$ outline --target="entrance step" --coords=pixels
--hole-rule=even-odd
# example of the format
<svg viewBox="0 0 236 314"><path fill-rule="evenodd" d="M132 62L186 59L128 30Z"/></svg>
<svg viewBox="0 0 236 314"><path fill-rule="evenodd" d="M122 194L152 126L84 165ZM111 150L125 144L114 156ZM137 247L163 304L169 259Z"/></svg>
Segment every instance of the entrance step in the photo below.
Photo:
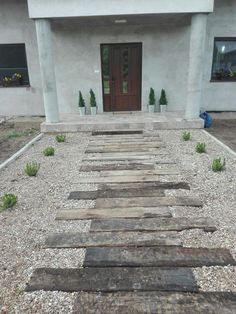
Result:
<svg viewBox="0 0 236 314"><path fill-rule="evenodd" d="M146 268L142 267L133 267L129 268L121 267L90 268L78 269L58 269L42 268L36 269L30 279L30 281L26 288L27 292L40 290L53 291L73 292L82 291L99 291L104 292L127 291L156 291L160 290L169 291L176 291L195 292L199 290L191 270L188 268L164 268L150 267Z"/></svg>
<svg viewBox="0 0 236 314"><path fill-rule="evenodd" d="M161 267L191 267L214 266L219 266L236 265L236 263L228 249L191 248L181 247L143 247L141 248L91 248L87 249L84 263L84 267Z"/></svg>
<svg viewBox="0 0 236 314"><path fill-rule="evenodd" d="M167 196L163 197L147 197L119 198L115 198L111 199L99 198L96 201L96 208L113 208L138 207L146 207L169 206L185 206L198 207L202 207L202 203L199 199L195 198L185 197L170 197Z"/></svg>
<svg viewBox="0 0 236 314"><path fill-rule="evenodd" d="M97 313L108 314L114 313L131 314L131 313L140 314L146 313L153 314L192 314L190 313L199 314L230 314L235 313L236 303L236 293L222 292L193 293L159 292L150 291L148 292L127 292L105 293L80 292L76 298L73 314L94 314L95 307Z"/></svg>
<svg viewBox="0 0 236 314"><path fill-rule="evenodd" d="M56 216L56 220L84 220L99 219L114 218L112 219L119 218L146 218L169 217L173 217L168 207L132 207L130 208L127 207L123 208L117 208L97 209L91 208L93 209L81 208L69 210L62 210L58 212Z"/></svg>
<svg viewBox="0 0 236 314"><path fill-rule="evenodd" d="M90 232L121 231L168 231L181 231L191 229L202 229L207 232L213 232L217 230L214 223L211 218L199 217L188 218L186 217L180 217L176 218L157 218L135 219L103 219L93 220L91 224Z"/></svg>
<svg viewBox="0 0 236 314"><path fill-rule="evenodd" d="M74 248L97 247L120 247L124 247L161 246L178 246L182 245L177 232L165 232L126 232L128 233L120 232L115 232L81 233L63 233L50 235L46 240L45 245L46 248Z"/></svg>

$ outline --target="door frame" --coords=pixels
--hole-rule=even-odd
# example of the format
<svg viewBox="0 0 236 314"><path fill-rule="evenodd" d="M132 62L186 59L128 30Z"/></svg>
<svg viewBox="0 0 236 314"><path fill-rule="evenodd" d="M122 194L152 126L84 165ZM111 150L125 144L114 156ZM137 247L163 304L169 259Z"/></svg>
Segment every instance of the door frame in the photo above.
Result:
<svg viewBox="0 0 236 314"><path fill-rule="evenodd" d="M141 42L121 42L117 43L101 43L100 46L100 62L102 86L102 90L103 108L103 112L120 112L112 110L112 104L111 102L110 109L111 110L105 110L105 100L104 87L103 76L102 57L102 50L103 46L113 46L132 45L139 45L140 47L141 56L140 57L140 86L138 95L139 99L139 109L135 111L142 111L142 74L143 54L143 43ZM109 66L111 70L112 63L110 59ZM111 93L110 95L111 101L114 96ZM110 85L111 83L111 78L110 80Z"/></svg>

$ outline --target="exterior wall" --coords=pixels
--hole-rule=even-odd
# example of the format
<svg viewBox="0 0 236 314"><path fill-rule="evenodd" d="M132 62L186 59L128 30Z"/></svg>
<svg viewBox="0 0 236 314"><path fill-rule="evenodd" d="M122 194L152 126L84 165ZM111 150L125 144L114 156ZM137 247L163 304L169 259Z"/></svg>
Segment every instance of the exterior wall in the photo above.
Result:
<svg viewBox="0 0 236 314"><path fill-rule="evenodd" d="M208 24L205 61L205 69L203 87L204 87L203 94L202 107L209 111L236 111L236 82L210 82L212 66L213 57L214 37L236 37L236 0L215 0L215 9L214 13L209 15L208 20Z"/></svg>
<svg viewBox="0 0 236 314"><path fill-rule="evenodd" d="M70 17L93 16L121 15L144 14L182 13L212 12L213 8L214 0L169 0L167 1L159 0L99 0L99 6L98 4L98 0L45 0L28 0L30 18Z"/></svg>
<svg viewBox="0 0 236 314"><path fill-rule="evenodd" d="M67 19L62 22L53 24L55 59L58 96L60 111L64 113L78 112L78 91L81 90L85 98L87 105L89 101L89 89L91 88L95 91L100 113L103 110L102 97L101 64L100 55L100 44L107 43L142 42L143 46L142 77L142 102L143 110L147 111L148 94L151 86L155 89L159 99L161 88L166 89L169 102L168 109L171 111L180 110L184 110L185 104L188 64L189 38L189 20L185 26L132 26L92 27L82 28L75 24L71 24Z"/></svg>
<svg viewBox="0 0 236 314"><path fill-rule="evenodd" d="M29 19L26 0L0 0L0 44L15 43L25 43L30 83L31 87L8 87L6 88L0 87L0 115L43 115L44 113L40 73L38 59L36 36L34 22Z"/></svg>

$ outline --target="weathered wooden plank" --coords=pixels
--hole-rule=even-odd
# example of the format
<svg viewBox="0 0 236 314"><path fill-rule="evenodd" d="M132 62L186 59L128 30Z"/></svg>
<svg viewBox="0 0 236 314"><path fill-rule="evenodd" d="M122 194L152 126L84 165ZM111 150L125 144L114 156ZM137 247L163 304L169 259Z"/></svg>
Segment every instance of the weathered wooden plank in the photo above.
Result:
<svg viewBox="0 0 236 314"><path fill-rule="evenodd" d="M176 218L157 218L135 219L102 219L94 220L92 221L90 230L91 232L108 231L170 231L179 231L191 229L202 229L207 232L212 232L216 231L215 225L212 219L203 217L194 217L190 218L184 217L180 217Z"/></svg>
<svg viewBox="0 0 236 314"><path fill-rule="evenodd" d="M151 182L145 182L137 183L139 182L133 183L115 183L99 184L98 187L99 190L105 190L122 189L120 190L126 189L130 189L134 188L134 189L138 188L146 190L151 189L161 189L165 190L174 189L183 189L190 190L190 185L186 182L179 181L173 182L168 181L164 182L158 181L153 181Z"/></svg>
<svg viewBox="0 0 236 314"><path fill-rule="evenodd" d="M131 189L116 189L118 190L113 189L107 190L87 191L74 191L70 193L68 199L78 200L83 199L87 199L108 198L120 198L118 197L126 198L133 197L138 196L136 197L145 196L159 196L157 197L165 196L164 190L160 190L151 188L146 189L138 188L135 188Z"/></svg>
<svg viewBox="0 0 236 314"><path fill-rule="evenodd" d="M124 152L124 153L131 152L129 153L143 152L148 154L150 152L158 154L159 148L163 148L163 146L155 147L146 147L148 146L143 147L139 146L140 147L129 146L131 147L126 146L128 147L124 147L104 148L90 148L86 149L85 153L88 154L93 154L98 153L102 154L111 153L117 153Z"/></svg>
<svg viewBox="0 0 236 314"><path fill-rule="evenodd" d="M57 214L56 217L57 220L89 220L93 219L120 218L145 218L168 217L172 217L170 210L166 207L151 207L153 208L145 207L133 207L129 208L128 207L124 208L116 208L98 209L94 208L90 209L85 208L71 209L60 210Z"/></svg>
<svg viewBox="0 0 236 314"><path fill-rule="evenodd" d="M162 143L158 142L157 143L153 142L133 143L128 142L126 143L107 143L96 145L93 144L93 145L90 144L88 148L91 149L111 149L128 148L159 148L164 147L166 146Z"/></svg>
<svg viewBox="0 0 236 314"><path fill-rule="evenodd" d="M87 156L96 157L108 157L112 158L114 157L118 158L123 157L129 158L138 157L148 157L150 158L152 156L161 156L164 158L163 156L167 156L167 153L160 150L156 150L155 152L151 151L152 152L146 151L138 151L132 152L132 149L129 150L131 151L125 152L121 152L103 153L87 153Z"/></svg>
<svg viewBox="0 0 236 314"><path fill-rule="evenodd" d="M89 144L93 145L102 144L119 144L138 143L163 143L160 138L156 137L152 138L153 137L127 137L119 138L115 137L117 138L109 138L103 139L105 138L99 138L93 139L89 141Z"/></svg>
<svg viewBox="0 0 236 314"><path fill-rule="evenodd" d="M106 140L90 141L88 147L90 148L105 147L110 147L125 146L125 147L129 145L136 146L147 146L152 147L158 145L164 145L164 143L162 141L158 140L153 141L147 140L145 139L141 140L143 139L124 140Z"/></svg>
<svg viewBox="0 0 236 314"><path fill-rule="evenodd" d="M94 309L96 309L96 313L109 314L113 313L116 314L120 313L123 314L142 314L146 313L151 314L231 314L235 313L236 305L236 293L222 292L209 292L193 293L159 292L150 291L148 292L126 292L106 293L80 292L77 297L74 305L73 314L95 314Z"/></svg>
<svg viewBox="0 0 236 314"><path fill-rule="evenodd" d="M83 158L83 161L121 161L132 161L132 160L136 161L140 160L141 161L153 162L154 164L156 161L157 160L153 157L155 156L145 155L131 155L131 154L128 156L99 156L91 156L91 157L87 155Z"/></svg>
<svg viewBox="0 0 236 314"><path fill-rule="evenodd" d="M74 248L97 247L124 247L124 244L126 247L161 246L178 246L183 245L179 237L177 232L126 232L110 232L88 233L82 232L84 233L67 233L53 234L47 237L45 243L45 247L52 248Z"/></svg>
<svg viewBox="0 0 236 314"><path fill-rule="evenodd" d="M173 171L174 172L169 171L167 174L167 171L163 172L163 173L159 175L155 175L151 176L152 175L146 176L117 176L103 177L99 176L93 177L79 177L78 179L78 183L84 183L88 184L90 183L94 184L99 183L126 183L147 182L160 181L160 176L169 175L177 175L177 173Z"/></svg>
<svg viewBox="0 0 236 314"><path fill-rule="evenodd" d="M105 170L148 170L155 169L155 164L153 163L135 163L129 162L131 163L126 162L124 163L118 163L98 164L94 164L82 165L80 168L80 172L102 171Z"/></svg>
<svg viewBox="0 0 236 314"><path fill-rule="evenodd" d="M42 268L36 269L30 279L30 281L26 288L26 292L39 290L73 292L80 291L102 291L106 292L119 291L131 291L135 290L140 291L155 291L159 290L170 291L178 291L195 292L199 290L191 270L188 268L162 268L150 267L146 268L138 267L140 268L132 267L131 268L119 267L105 268L95 268L73 269L58 269Z"/></svg>
<svg viewBox="0 0 236 314"><path fill-rule="evenodd" d="M179 169L175 168L161 168L163 169L147 170L121 170L107 171L103 171L99 172L100 176L103 177L124 176L122 177L129 176L148 176L163 175L167 175L172 174L170 175L180 174L180 173Z"/></svg>
<svg viewBox="0 0 236 314"><path fill-rule="evenodd" d="M84 263L84 267L116 267L120 266L125 267L191 267L214 266L219 266L236 265L236 261L233 258L228 249L189 248L187 247L143 247L141 248L91 248L87 249Z"/></svg>
<svg viewBox="0 0 236 314"><path fill-rule="evenodd" d="M99 131L92 131L92 136L107 135L118 135L135 134L143 134L143 130L134 130L126 129L124 130L115 130Z"/></svg>
<svg viewBox="0 0 236 314"><path fill-rule="evenodd" d="M96 208L109 208L130 207L146 207L169 206L182 206L201 207L202 203L199 199L195 198L185 197L171 197L165 196L167 197L149 197L117 198L109 199L102 198L98 198L96 201Z"/></svg>

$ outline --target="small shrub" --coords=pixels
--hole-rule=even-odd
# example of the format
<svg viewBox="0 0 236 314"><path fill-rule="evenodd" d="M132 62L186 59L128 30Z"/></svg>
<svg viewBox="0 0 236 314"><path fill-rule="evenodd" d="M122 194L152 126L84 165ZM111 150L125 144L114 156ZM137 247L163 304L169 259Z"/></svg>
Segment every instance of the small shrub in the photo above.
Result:
<svg viewBox="0 0 236 314"><path fill-rule="evenodd" d="M96 98L95 94L91 88L90 91L90 106L93 107L97 107Z"/></svg>
<svg viewBox="0 0 236 314"><path fill-rule="evenodd" d="M4 210L14 207L17 202L17 196L16 196L13 194L5 194L1 197L1 201L2 203L0 207L0 211L3 210Z"/></svg>
<svg viewBox="0 0 236 314"><path fill-rule="evenodd" d="M224 170L225 168L225 159L223 158L217 158L213 160L212 165L212 170L215 172L219 172Z"/></svg>
<svg viewBox="0 0 236 314"><path fill-rule="evenodd" d="M156 102L155 93L153 88L150 88L149 97L149 106L154 106Z"/></svg>
<svg viewBox="0 0 236 314"><path fill-rule="evenodd" d="M189 141L191 139L191 135L190 132L184 132L182 136L183 140L185 141Z"/></svg>
<svg viewBox="0 0 236 314"><path fill-rule="evenodd" d="M205 153L206 151L206 144L204 143L197 143L196 148L196 152L201 153Z"/></svg>
<svg viewBox="0 0 236 314"><path fill-rule="evenodd" d="M78 106L82 108L85 107L85 102L83 97L81 91L79 91L79 101Z"/></svg>
<svg viewBox="0 0 236 314"><path fill-rule="evenodd" d="M64 142L65 142L66 136L62 134L57 134L59 135L55 135L57 136L55 137L57 142L59 143Z"/></svg>
<svg viewBox="0 0 236 314"><path fill-rule="evenodd" d="M29 176L36 176L40 168L40 164L36 162L30 162L32 163L27 163L24 169L26 174Z"/></svg>
<svg viewBox="0 0 236 314"><path fill-rule="evenodd" d="M52 147L47 147L43 152L44 156L54 156L55 153L55 149Z"/></svg>
<svg viewBox="0 0 236 314"><path fill-rule="evenodd" d="M162 105L167 105L168 103L165 90L163 88L161 91L161 96L159 100L159 104Z"/></svg>

